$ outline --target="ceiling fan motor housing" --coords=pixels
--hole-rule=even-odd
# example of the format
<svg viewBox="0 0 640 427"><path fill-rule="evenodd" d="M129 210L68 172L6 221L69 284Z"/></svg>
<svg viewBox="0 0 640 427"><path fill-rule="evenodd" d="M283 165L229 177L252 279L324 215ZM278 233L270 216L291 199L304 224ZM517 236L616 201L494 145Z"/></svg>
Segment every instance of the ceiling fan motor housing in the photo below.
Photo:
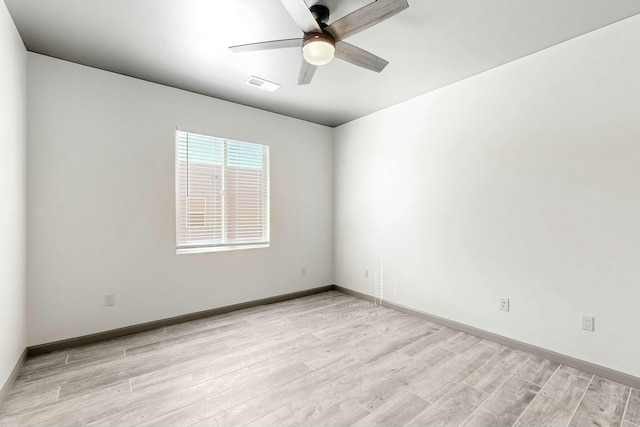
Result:
<svg viewBox="0 0 640 427"><path fill-rule="evenodd" d="M332 45L335 45L335 41L333 37L328 32L324 32L322 33L308 33L304 35L303 46L309 43L319 41L323 41L328 43Z"/></svg>

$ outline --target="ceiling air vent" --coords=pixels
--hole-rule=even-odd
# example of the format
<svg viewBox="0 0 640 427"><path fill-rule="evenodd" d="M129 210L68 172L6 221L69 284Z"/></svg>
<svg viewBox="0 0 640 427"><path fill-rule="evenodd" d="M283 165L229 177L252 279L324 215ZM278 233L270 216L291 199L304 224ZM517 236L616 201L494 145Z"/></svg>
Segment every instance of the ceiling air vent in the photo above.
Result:
<svg viewBox="0 0 640 427"><path fill-rule="evenodd" d="M273 92L278 89L281 85L259 78L260 77L251 76L246 82L247 85L255 87L271 92Z"/></svg>

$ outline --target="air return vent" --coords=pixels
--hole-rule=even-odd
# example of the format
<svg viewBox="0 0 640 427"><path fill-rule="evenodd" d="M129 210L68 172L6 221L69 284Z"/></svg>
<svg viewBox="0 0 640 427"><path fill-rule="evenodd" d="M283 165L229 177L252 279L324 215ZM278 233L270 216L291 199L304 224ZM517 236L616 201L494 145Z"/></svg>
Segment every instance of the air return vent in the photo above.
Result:
<svg viewBox="0 0 640 427"><path fill-rule="evenodd" d="M251 76L246 82L247 85L262 89L271 92L273 92L278 89L281 85L259 78L260 77Z"/></svg>

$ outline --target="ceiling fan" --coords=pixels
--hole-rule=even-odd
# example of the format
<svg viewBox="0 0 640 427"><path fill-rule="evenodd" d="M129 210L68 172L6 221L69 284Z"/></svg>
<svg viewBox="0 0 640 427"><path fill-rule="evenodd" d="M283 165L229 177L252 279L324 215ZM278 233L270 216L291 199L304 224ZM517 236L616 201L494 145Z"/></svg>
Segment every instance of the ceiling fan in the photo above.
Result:
<svg viewBox="0 0 640 427"><path fill-rule="evenodd" d="M318 66L331 62L334 56L350 63L380 73L389 62L342 40L383 21L409 7L407 0L377 0L328 25L329 10L326 6L318 4L308 7L304 0L281 0L288 12L304 33L304 38L277 40L254 43L229 47L235 53L284 48L302 47L303 59L298 79L298 85L305 85L310 83Z"/></svg>

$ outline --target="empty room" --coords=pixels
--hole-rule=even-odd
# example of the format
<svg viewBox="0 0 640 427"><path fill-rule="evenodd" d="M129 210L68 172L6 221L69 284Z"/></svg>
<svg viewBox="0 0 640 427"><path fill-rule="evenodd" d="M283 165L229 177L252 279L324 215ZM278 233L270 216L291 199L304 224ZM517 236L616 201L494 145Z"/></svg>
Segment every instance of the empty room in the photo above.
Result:
<svg viewBox="0 0 640 427"><path fill-rule="evenodd" d="M3 0L0 9L0 426L241 426L640 427L640 2L636 0L446 0Z"/></svg>

